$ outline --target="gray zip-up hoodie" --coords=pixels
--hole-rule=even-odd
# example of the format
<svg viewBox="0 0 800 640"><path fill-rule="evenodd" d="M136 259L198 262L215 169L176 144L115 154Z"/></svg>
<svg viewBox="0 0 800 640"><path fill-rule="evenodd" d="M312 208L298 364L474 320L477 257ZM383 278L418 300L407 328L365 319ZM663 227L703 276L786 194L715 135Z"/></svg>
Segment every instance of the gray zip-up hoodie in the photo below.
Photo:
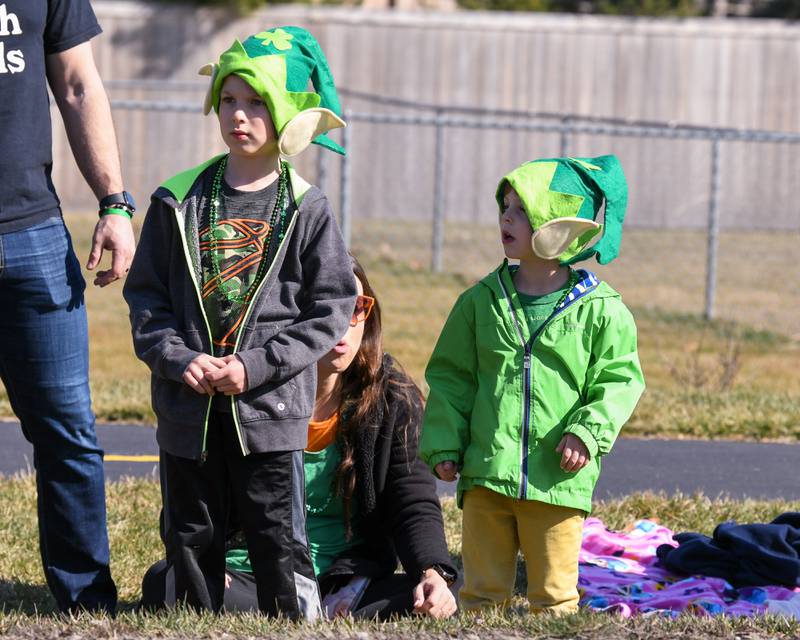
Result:
<svg viewBox="0 0 800 640"><path fill-rule="evenodd" d="M355 305L356 287L350 260L329 204L322 192L290 171L290 194L295 199L287 217L287 231L266 274L253 297L236 336L235 354L244 362L249 390L231 398L233 416L243 454L304 449L307 441L307 424L313 409L316 386L316 361L331 349L345 333ZM129 306L135 354L150 367L152 404L157 420L157 440L160 447L172 455L196 459L204 456L211 397L193 391L181 378L188 364L201 353L213 354L211 332L202 303L198 236L198 204L208 179L208 169L220 156L166 181L153 195L123 294Z"/></svg>

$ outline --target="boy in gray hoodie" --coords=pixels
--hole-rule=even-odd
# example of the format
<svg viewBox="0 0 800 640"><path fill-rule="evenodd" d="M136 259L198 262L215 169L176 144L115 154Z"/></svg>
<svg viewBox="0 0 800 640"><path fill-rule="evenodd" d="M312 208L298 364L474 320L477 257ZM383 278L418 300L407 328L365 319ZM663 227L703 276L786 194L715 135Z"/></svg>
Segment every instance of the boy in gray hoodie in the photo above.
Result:
<svg viewBox="0 0 800 640"><path fill-rule="evenodd" d="M292 26L258 33L224 52L218 62L200 70L212 77L204 110L218 113L221 135L230 152L171 178L155 191L123 294L129 306L135 352L152 370L152 405L157 418L163 507L162 533L168 563L167 602L184 601L195 608L219 611L223 604L227 517L232 500L240 515L257 584L260 609L266 614L311 619L320 614L319 595L305 535L303 456L315 395L315 362L335 345L347 328L355 304L356 288L347 252L326 197L300 178L282 157L296 155L312 142L344 153L324 132L344 125L332 79L321 49L309 32ZM317 92L305 92L310 78Z"/></svg>

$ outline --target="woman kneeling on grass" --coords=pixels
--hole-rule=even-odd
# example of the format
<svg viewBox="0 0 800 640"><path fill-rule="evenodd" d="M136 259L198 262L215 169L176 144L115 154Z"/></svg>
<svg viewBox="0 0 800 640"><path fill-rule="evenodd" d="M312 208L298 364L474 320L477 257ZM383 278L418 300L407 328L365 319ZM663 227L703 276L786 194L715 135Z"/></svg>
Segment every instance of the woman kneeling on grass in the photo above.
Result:
<svg viewBox="0 0 800 640"><path fill-rule="evenodd" d="M319 582L326 614L383 619L412 612L447 618L456 611L455 591L456 573L446 547L441 510L432 474L416 455L423 403L419 389L390 356L383 353L380 309L361 264L351 258L359 295L349 330L339 343L317 363L318 378L315 404L305 456L307 527L310 551ZM227 611L258 610L256 588L243 537L237 533L229 543L224 603ZM151 567L143 581L142 607L155 608L163 606L168 567L163 560ZM406 573L394 573L399 559Z"/></svg>

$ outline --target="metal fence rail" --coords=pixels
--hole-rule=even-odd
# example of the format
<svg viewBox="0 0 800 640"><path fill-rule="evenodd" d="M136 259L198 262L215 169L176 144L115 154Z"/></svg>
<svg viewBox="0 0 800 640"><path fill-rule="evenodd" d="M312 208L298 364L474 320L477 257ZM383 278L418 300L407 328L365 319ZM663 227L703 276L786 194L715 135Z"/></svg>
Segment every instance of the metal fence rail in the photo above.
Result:
<svg viewBox="0 0 800 640"><path fill-rule="evenodd" d="M448 128L479 129L556 133L560 134L562 156L568 155L571 135L582 134L627 137L694 140L707 140L710 144L710 192L708 212L705 316L708 320L714 317L720 213L719 200L721 175L720 158L722 142L740 142L800 144L800 134L779 132L676 126L613 125L576 122L566 116L561 123L545 122L487 121L483 119L448 116L441 110L432 116L344 112L345 120L350 123L360 122L378 124L426 126L435 128L434 180L431 271L441 272L444 235L444 194L447 187L443 178L446 160L443 139L444 130ZM350 204L350 157L343 157L340 211L343 230L352 228ZM351 126L346 129L345 149L352 147L353 132ZM320 154L321 173L327 175L325 165L328 155ZM349 247L350 237L346 235Z"/></svg>
<svg viewBox="0 0 800 640"><path fill-rule="evenodd" d="M631 122L566 114L562 115L534 113L488 109L447 109L433 105L417 104L372 96L374 102L396 107L416 107L418 112L432 109L432 113L376 113L360 111L345 111L344 118L350 125L342 131L341 145L347 150L353 150L360 124L374 124L434 128L433 181L431 229L431 271L441 272L445 229L445 195L449 187L446 180L445 168L448 161L445 139L446 130L480 130L558 134L561 156L569 155L574 136L581 135L649 139L707 141L709 145L710 165L708 197L705 305L704 314L707 319L714 318L720 224L720 194L722 174L721 153L724 144L741 142L763 144L800 144L800 134L794 133L694 126L671 123ZM351 245L353 224L352 211L353 158L349 154L340 160L339 181L341 227L347 246ZM113 99L111 107L116 110L185 113L201 113L200 106L196 102ZM201 91L205 85L194 82L181 83L152 81L118 81L108 83L110 89ZM332 154L320 153L317 157L317 183L325 192L331 175ZM370 95L353 96L367 101Z"/></svg>

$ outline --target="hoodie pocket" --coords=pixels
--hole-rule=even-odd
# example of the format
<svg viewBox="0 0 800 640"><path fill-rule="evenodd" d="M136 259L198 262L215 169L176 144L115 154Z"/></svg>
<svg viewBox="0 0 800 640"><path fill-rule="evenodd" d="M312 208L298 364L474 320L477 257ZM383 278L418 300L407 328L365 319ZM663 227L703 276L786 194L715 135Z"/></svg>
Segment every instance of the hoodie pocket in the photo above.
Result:
<svg viewBox="0 0 800 640"><path fill-rule="evenodd" d="M244 422L260 420L275 420L305 418L311 415L311 404L304 399L305 394L300 392L296 378L287 381L276 383L268 383L241 395L239 399L239 409L240 419Z"/></svg>
<svg viewBox="0 0 800 640"><path fill-rule="evenodd" d="M159 420L182 425L197 425L198 431L202 430L205 421L208 403L208 396L194 391L185 383L154 377L151 382L151 396L153 410Z"/></svg>

